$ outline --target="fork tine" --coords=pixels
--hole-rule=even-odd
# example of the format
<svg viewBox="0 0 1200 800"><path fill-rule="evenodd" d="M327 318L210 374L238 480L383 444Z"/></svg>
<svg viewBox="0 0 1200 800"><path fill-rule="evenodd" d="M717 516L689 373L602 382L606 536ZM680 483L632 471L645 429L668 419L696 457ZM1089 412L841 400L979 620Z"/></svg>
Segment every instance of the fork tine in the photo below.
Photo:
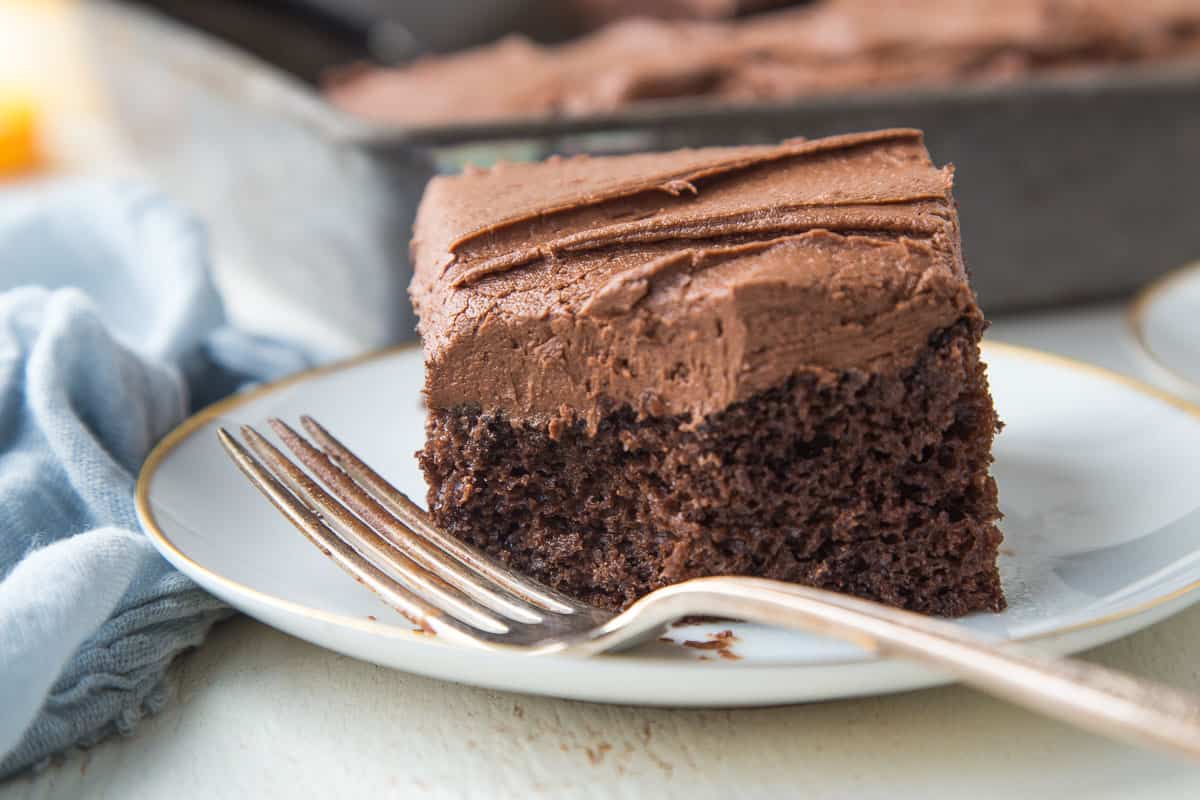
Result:
<svg viewBox="0 0 1200 800"><path fill-rule="evenodd" d="M442 532L432 523L427 514L406 495L365 464L312 417L304 414L301 418L302 425L321 449L351 478L410 531L470 569L490 580L512 593L545 610L562 614L591 613L593 609L542 584L520 575L467 544Z"/></svg>
<svg viewBox="0 0 1200 800"><path fill-rule="evenodd" d="M280 419L272 418L269 423L283 442L301 462L326 485L332 494L365 522L380 537L405 555L482 605L519 622L535 624L543 620L542 614L518 597L489 582L480 580L440 551L429 547L405 525L391 514L325 455Z"/></svg>
<svg viewBox="0 0 1200 800"><path fill-rule="evenodd" d="M250 426L242 426L242 434L250 449L292 493L296 498L318 514L321 521L339 539L384 573L429 604L471 627L489 634L502 635L511 630L508 625L406 556L396 551L345 507L332 497L301 469Z"/></svg>
<svg viewBox="0 0 1200 800"><path fill-rule="evenodd" d="M352 577L375 593L381 600L420 627L442 636L467 643L476 643L476 638L461 627L459 622L406 589L339 538L310 508L300 501L263 465L222 427L217 433L223 447L250 482L264 494L276 508L324 554Z"/></svg>

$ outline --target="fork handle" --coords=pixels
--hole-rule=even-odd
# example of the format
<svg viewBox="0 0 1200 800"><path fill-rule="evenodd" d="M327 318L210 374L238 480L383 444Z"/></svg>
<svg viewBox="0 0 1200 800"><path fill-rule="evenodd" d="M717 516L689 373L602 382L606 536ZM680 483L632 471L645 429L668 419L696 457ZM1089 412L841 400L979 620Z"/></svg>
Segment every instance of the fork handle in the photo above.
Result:
<svg viewBox="0 0 1200 800"><path fill-rule="evenodd" d="M816 632L852 642L880 655L918 662L950 674L965 683L1029 709L1103 735L1165 749L1200 760L1200 697L1078 659L1050 657L1012 644L995 645L943 621L835 593L773 581L749 578L696 579L659 592L681 589L690 614L719 612L755 623Z"/></svg>

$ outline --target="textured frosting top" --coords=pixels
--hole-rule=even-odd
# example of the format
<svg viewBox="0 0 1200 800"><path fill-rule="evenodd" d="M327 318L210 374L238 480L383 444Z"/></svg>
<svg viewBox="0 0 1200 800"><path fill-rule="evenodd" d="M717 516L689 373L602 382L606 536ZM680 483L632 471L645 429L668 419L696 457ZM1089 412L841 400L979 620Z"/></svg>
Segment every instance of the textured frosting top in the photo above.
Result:
<svg viewBox="0 0 1200 800"><path fill-rule="evenodd" d="M540 422L581 416L594 424L603 398L652 414L685 414L695 421L781 382L800 369L882 369L911 362L933 332L979 312L966 279L951 188L952 170L932 166L918 130L889 130L768 146L713 148L607 158L577 157L532 164L510 164L431 181L419 210L413 244L415 275L411 290L426 354L428 403L437 409L465 405L502 409L512 417Z"/></svg>
<svg viewBox="0 0 1200 800"><path fill-rule="evenodd" d="M475 121L527 115L596 113L648 100L705 96L743 102L876 87L968 81L1008 80L1035 72L1076 69L1114 63L1200 57L1200 2L1192 0L1022 0L820 0L809 5L734 21L625 20L567 44L547 48L516 37L463 53L424 59L402 69L361 71L327 88L333 102L356 114L405 125Z"/></svg>

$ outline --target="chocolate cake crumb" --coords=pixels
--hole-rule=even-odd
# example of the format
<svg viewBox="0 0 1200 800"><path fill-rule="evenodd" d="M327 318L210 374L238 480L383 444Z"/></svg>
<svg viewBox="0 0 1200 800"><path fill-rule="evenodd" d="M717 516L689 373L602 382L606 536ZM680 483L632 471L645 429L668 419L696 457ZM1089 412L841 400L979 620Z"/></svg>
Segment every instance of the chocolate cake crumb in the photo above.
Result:
<svg viewBox="0 0 1200 800"><path fill-rule="evenodd" d="M400 611L401 615L404 617L417 628L412 632L423 635L436 636L436 632L425 619L417 617L406 612Z"/></svg>
<svg viewBox="0 0 1200 800"><path fill-rule="evenodd" d="M695 640L685 640L682 646L702 650L709 650L721 649L726 646L722 641L718 640L699 641Z"/></svg>
<svg viewBox="0 0 1200 800"><path fill-rule="evenodd" d="M709 634L709 640L705 641L688 640L683 642L683 646L699 650L715 650L722 659L731 660L740 660L741 656L733 652L731 647L739 639L729 629Z"/></svg>
<svg viewBox="0 0 1200 800"><path fill-rule="evenodd" d="M584 749L589 761L593 765L597 765L603 761L606 754L612 750L612 745L606 742L600 742L595 748L589 747L585 747Z"/></svg>

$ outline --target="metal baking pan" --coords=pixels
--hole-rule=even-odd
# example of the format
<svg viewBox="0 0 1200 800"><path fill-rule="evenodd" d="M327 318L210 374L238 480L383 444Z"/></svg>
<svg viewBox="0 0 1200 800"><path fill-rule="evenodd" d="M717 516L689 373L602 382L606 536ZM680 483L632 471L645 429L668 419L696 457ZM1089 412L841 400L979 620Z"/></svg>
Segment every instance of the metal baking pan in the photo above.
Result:
<svg viewBox="0 0 1200 800"><path fill-rule="evenodd" d="M1200 253L1200 65L1128 69L1042 78L1013 85L956 87L814 98L765 105L732 107L697 101L660 103L602 116L401 129L385 128L345 116L271 68L204 36L115 5L96 3L87 14L91 37L127 44L103 49L103 73L132 139L187 197L196 192L182 187L198 170L221 178L207 181L215 190L195 203L248 264L283 257L297 259L297 273L320 275L341 258L379 285L377 296L386 324L367 338L411 336L413 319L403 290L408 280L407 245L413 213L427 177L469 161L520 160L581 151L612 153L706 145L752 143L893 126L922 128L936 163L955 163L966 256L981 303L991 313L1124 295ZM231 207L224 192L235 186L252 194L252 201ZM287 253L278 252L280 226L292 233ZM280 184L279 159L287 157L289 179ZM312 191L292 191L294 181Z"/></svg>

